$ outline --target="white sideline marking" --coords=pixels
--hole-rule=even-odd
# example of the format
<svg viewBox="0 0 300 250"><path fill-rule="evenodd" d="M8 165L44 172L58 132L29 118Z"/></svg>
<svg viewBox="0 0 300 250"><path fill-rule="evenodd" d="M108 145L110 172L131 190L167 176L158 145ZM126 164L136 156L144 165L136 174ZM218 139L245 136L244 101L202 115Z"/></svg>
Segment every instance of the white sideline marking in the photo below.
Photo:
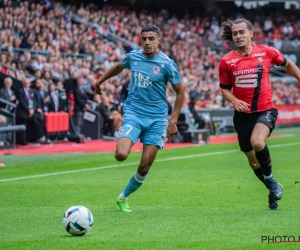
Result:
<svg viewBox="0 0 300 250"><path fill-rule="evenodd" d="M27 176L17 177L14 178L0 179L0 182L7 182L20 180L37 178L44 177L59 175L77 173L81 172L94 171L104 169L108 169L122 167L134 165L138 165L140 163L138 162L130 162L132 163L118 164L117 164L105 166L90 168L74 170L58 172L43 174ZM181 156L165 158L163 159L158 159L154 161L156 162L160 162L176 160L185 159L189 158L200 157L216 155L228 154L236 152L238 152L241 150L229 150L227 151L223 151L207 153ZM269 146L269 148L273 148L284 147L299 145L300 143L300 142L294 142L296 143L277 144Z"/></svg>

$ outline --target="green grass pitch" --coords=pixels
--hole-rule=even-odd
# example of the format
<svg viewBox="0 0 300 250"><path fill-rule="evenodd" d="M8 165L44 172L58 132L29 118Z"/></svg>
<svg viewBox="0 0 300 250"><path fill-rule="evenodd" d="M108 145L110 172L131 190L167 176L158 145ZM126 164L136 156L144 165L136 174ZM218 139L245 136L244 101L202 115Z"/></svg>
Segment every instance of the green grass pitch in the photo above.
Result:
<svg viewBox="0 0 300 250"><path fill-rule="evenodd" d="M246 249L300 249L300 243L290 243L272 244L262 243L262 236L295 236L299 241L300 231L300 162L300 129L283 130L295 136L268 140L272 158L274 176L284 187L284 194L278 211L267 211L267 190L256 178L247 163L245 156L240 152L236 143L220 145L206 145L160 151L147 179L143 186L129 198L129 203L134 213L123 213L118 210L116 199L136 169L141 153L132 153L123 164L114 160L113 154L67 154L59 155L1 156L7 167L0 169L0 249L28 249L32 250L73 249L139 249ZM83 205L90 209L94 217L94 225L91 232L82 237L73 237L66 232L62 225L62 216L66 209L74 205Z"/></svg>

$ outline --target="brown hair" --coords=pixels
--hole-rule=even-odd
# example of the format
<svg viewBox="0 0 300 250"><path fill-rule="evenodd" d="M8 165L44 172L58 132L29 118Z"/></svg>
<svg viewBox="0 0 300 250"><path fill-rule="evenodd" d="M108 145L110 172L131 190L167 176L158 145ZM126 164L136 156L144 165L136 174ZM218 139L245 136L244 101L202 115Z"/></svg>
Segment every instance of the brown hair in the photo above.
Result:
<svg viewBox="0 0 300 250"><path fill-rule="evenodd" d="M247 24L247 28L250 30L253 30L253 24L249 21L245 19L239 18L241 19L237 19L234 21L222 22L221 26L222 36L223 39L231 42L233 41L232 36L232 25L244 22Z"/></svg>

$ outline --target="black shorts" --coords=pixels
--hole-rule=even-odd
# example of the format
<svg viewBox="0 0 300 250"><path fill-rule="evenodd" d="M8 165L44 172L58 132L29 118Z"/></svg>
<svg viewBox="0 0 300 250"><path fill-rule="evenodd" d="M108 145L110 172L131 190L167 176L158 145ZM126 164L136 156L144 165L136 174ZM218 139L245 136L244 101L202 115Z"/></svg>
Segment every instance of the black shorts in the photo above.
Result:
<svg viewBox="0 0 300 250"><path fill-rule="evenodd" d="M277 121L277 116L278 114L277 109L270 109L270 110L248 114L249 113L243 113L235 111L233 119L235 129L238 135L238 139L240 148L242 152L248 152L253 150L251 143L251 136L254 128L257 123L262 123L266 125L270 130L270 135L275 127L276 119Z"/></svg>

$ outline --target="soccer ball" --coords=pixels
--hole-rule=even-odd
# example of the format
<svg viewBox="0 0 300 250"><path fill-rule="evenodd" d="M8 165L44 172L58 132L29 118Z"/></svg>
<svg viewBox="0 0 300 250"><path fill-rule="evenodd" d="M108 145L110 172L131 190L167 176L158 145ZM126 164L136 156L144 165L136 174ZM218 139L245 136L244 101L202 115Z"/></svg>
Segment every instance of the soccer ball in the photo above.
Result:
<svg viewBox="0 0 300 250"><path fill-rule="evenodd" d="M91 230L93 223L93 216L92 214L86 207L82 206L73 206L69 208L68 208L64 214L63 219L63 225L67 232L74 236L81 236L87 233Z"/></svg>

